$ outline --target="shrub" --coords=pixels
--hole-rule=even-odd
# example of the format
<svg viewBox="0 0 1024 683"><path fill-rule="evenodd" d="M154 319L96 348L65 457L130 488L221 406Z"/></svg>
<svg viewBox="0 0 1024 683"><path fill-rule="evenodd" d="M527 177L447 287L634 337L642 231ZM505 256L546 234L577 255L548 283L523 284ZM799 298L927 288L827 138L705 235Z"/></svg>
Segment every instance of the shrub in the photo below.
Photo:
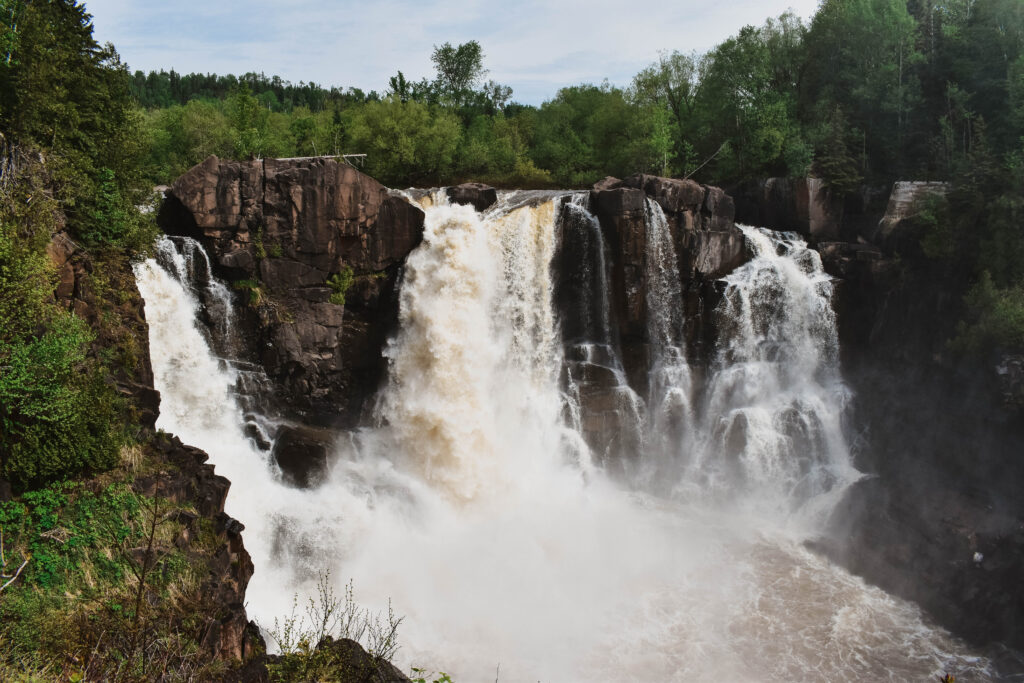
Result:
<svg viewBox="0 0 1024 683"><path fill-rule="evenodd" d="M87 358L86 352L93 336L83 320L61 311L41 334L13 340L0 339L0 431L0 474L18 488L39 485L86 472L108 469L117 462L120 443L113 427L118 421L118 400L112 390L103 382L103 374L95 361Z"/></svg>
<svg viewBox="0 0 1024 683"><path fill-rule="evenodd" d="M346 295L354 281L354 274L351 267L346 266L341 272L333 275L328 279L327 283L333 291L329 299L330 303L341 306L344 306L346 302Z"/></svg>

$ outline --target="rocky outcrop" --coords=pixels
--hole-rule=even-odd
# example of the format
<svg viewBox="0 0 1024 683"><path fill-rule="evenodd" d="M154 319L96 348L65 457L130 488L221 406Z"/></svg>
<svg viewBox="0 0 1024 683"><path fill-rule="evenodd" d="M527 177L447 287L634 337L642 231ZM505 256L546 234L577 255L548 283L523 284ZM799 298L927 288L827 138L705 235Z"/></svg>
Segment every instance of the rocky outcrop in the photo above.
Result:
<svg viewBox="0 0 1024 683"><path fill-rule="evenodd" d="M598 218L612 257L611 270L612 311L621 337L623 355L632 384L642 391L646 380L647 306L646 258L649 252L647 243L648 197L657 204L664 214L676 253L681 288L685 298L687 347L699 357L713 342L713 325L709 317L721 291L715 283L747 260L744 237L734 223L734 205L731 197L719 188L699 185L695 181L637 175L614 183L607 178L599 184L602 189L591 190L591 209Z"/></svg>
<svg viewBox="0 0 1024 683"><path fill-rule="evenodd" d="M397 668L384 658L371 655L357 641L346 638L335 639L328 636L318 643L312 656L316 658L316 680L334 680L349 683L410 683L410 679ZM292 680L284 672L292 670L286 666L287 657L269 656L268 663L279 667L288 680Z"/></svg>
<svg viewBox="0 0 1024 683"><path fill-rule="evenodd" d="M471 205L480 213L497 202L497 193L496 189L481 183L465 183L455 186L447 187L445 191L451 203L466 205Z"/></svg>
<svg viewBox="0 0 1024 683"><path fill-rule="evenodd" d="M215 474L213 466L206 463L208 456L202 450L182 444L176 437L161 433L153 441L158 458L173 465L174 469L152 475L138 477L132 486L140 493L176 504L193 506L197 516L178 514L178 521L184 526L174 545L189 555L194 566L205 566L207 572L199 591L203 601L203 620L198 639L212 657L230 662L246 662L265 648L256 630L251 626L245 611L245 589L255 569L241 537L244 526L224 513L224 507L230 483L226 478ZM204 525L213 526L215 550L193 548L193 542L201 536Z"/></svg>
<svg viewBox="0 0 1024 683"><path fill-rule="evenodd" d="M95 335L91 352L108 356L109 380L125 398L125 423L133 426L142 458L130 481L136 493L160 500L161 509L172 509L164 518L180 525L178 536L156 551L158 555L176 549L184 553L201 581L196 593L203 604L174 613L176 627L189 632L205 651L196 658L240 662L249 660L264 647L258 633L250 623L245 612L245 590L254 568L241 538L242 525L223 513L230 482L215 473L206 453L185 445L171 435L154 431L161 397L154 387L144 303L136 285L130 261L123 253L112 250L85 251L62 230L53 237L46 250L57 272L56 303L75 313L87 323ZM109 486L109 480L100 483L86 482L86 486ZM0 480L0 499L8 493ZM149 551L139 548L132 551L144 554Z"/></svg>
<svg viewBox="0 0 1024 683"><path fill-rule="evenodd" d="M578 396L583 435L601 462L610 467L620 466L640 452L636 417L637 395L646 397L651 346L648 303L649 275L660 266L650 263L652 227L661 212L676 258L675 272L686 312L686 324L678 331L696 360L707 355L714 344L714 327L711 313L722 292L719 280L748 259L743 233L734 226L732 200L723 190L686 180L637 175L623 180L607 177L595 185L582 205L579 198L562 206L558 247L552 267L556 274L555 295L566 353L564 383Z"/></svg>
<svg viewBox="0 0 1024 683"><path fill-rule="evenodd" d="M54 294L57 303L85 321L96 334L91 348L93 353L113 354L120 360L110 364L111 378L121 395L125 397L132 413L129 418L143 427L152 429L158 414L160 395L153 387L153 375L149 358L148 335L143 301L136 288L132 271L126 255L106 252L104 263L96 263L93 257L62 230L53 236L46 249L57 274L57 284ZM117 298L101 295L112 291L120 293Z"/></svg>
<svg viewBox="0 0 1024 683"><path fill-rule="evenodd" d="M804 236L809 242L832 241L850 237L841 232L844 214L844 201L842 197L835 197L827 189L820 178L769 178L745 183L729 190L736 200L736 220L741 223L782 231L792 231Z"/></svg>
<svg viewBox="0 0 1024 683"><path fill-rule="evenodd" d="M159 219L166 232L198 238L213 258L216 273L247 293L251 305L247 315L249 355L266 369L286 413L312 425L351 426L358 421L366 399L375 392L384 371L381 349L397 315L396 289L402 262L422 238L423 212L353 167L332 158L273 159L230 162L212 156L177 179L168 192Z"/></svg>
<svg viewBox="0 0 1024 683"><path fill-rule="evenodd" d="M901 242L908 239L905 228L908 224L920 211L923 202L930 198L944 196L948 190L948 184L939 182L903 181L894 183L885 213L878 224L877 229L872 237L873 241L891 251L898 251Z"/></svg>
<svg viewBox="0 0 1024 683"><path fill-rule="evenodd" d="M946 342L955 335L961 297L956 284L926 262L916 262L914 244L900 244L901 258L891 255L895 240L914 241L913 231L907 230L920 197L945 191L943 186L930 183L896 183L877 243L826 242L817 244L827 271L838 278L835 302L839 323L844 375L856 398L851 422L862 436L855 465L869 476L851 488L832 520L832 534L821 546L831 557L874 584L914 601L954 633L977 644L1000 642L1023 648L1024 591L1018 581L1024 562L1024 510L1019 503L1019 488L1024 479L1024 420L1015 400L1020 386L1019 360L1007 355L990 359L955 356Z"/></svg>

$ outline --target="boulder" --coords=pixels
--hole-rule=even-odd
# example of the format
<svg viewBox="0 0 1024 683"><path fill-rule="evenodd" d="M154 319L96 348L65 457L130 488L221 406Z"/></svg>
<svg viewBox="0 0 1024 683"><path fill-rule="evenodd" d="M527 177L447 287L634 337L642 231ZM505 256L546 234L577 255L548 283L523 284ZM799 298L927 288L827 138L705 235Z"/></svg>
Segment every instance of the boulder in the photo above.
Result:
<svg viewBox="0 0 1024 683"><path fill-rule="evenodd" d="M480 183L464 183L459 185L446 188L446 193L450 202L463 205L471 205L480 213L497 202L497 191L493 187Z"/></svg>
<svg viewBox="0 0 1024 683"><path fill-rule="evenodd" d="M910 181L894 182L885 213L879 223L871 240L891 252L899 249L900 243L910 238L905 233L910 221L918 214L922 202L929 198L945 196L949 189L948 183L939 182Z"/></svg>
<svg viewBox="0 0 1024 683"><path fill-rule="evenodd" d="M619 179L611 176L607 176L601 180L594 183L591 187L592 190L605 190L612 189L621 186L622 181Z"/></svg>
<svg viewBox="0 0 1024 683"><path fill-rule="evenodd" d="M326 473L329 453L335 438L334 434L329 431L300 426L285 426L279 430L272 451L273 458L280 468L283 476L290 483L301 488L306 488L317 484Z"/></svg>
<svg viewBox="0 0 1024 683"><path fill-rule="evenodd" d="M686 211L694 212L698 210L705 199L705 188L694 181L687 179L681 179L667 178L643 174L638 174L621 181L623 186L641 189L650 197L660 204L666 213L676 213ZM724 192L719 191L724 197Z"/></svg>

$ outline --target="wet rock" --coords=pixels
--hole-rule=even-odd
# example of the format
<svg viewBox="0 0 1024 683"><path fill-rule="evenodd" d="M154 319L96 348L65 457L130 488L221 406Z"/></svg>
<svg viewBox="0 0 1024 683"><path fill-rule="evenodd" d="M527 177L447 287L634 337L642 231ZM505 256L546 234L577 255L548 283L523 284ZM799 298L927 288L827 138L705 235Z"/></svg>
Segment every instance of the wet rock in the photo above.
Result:
<svg viewBox="0 0 1024 683"><path fill-rule="evenodd" d="M620 179L609 176L606 177L592 185L590 189L598 191L612 189L621 186L622 181Z"/></svg>
<svg viewBox="0 0 1024 683"><path fill-rule="evenodd" d="M287 416L315 424L348 427L357 423L368 397L375 392L386 367L380 351L397 318L396 290L401 264L422 238L423 212L353 167L332 158L273 159L232 162L210 157L173 182L158 218L167 233L197 237L211 255L217 275L231 281L245 281L255 303L241 315L242 339L249 340L246 359L260 363L274 383L277 404ZM351 283L341 292L346 276Z"/></svg>
<svg viewBox="0 0 1024 683"><path fill-rule="evenodd" d="M647 348L647 272L649 210L647 200L652 199L664 213L674 246L687 320L686 334L691 353L700 354L714 344L714 324L710 317L713 307L706 295L717 301L713 288L706 285L728 274L748 259L744 237L733 221L735 208L731 198L720 188L702 186L692 181L640 174L616 183L603 181L590 192L590 208L598 219L608 248L611 312L620 336L622 355L630 385L642 396L646 390ZM563 235L562 251L569 253L578 248L564 240L574 237Z"/></svg>
<svg viewBox="0 0 1024 683"><path fill-rule="evenodd" d="M446 188L446 192L450 202L465 205L471 205L478 211L482 212L497 202L497 192L494 188L481 183L464 183L459 185Z"/></svg>
<svg viewBox="0 0 1024 683"><path fill-rule="evenodd" d="M622 186L641 189L650 197L659 203L666 213L677 213L685 211L697 212L705 200L705 187L694 181L687 179L667 178L643 174L637 174L621 182ZM709 210L709 214L723 217L728 220L732 219L731 215L726 216L726 211L719 209L718 204L725 196L724 192L717 188L713 188L716 192L714 205Z"/></svg>
<svg viewBox="0 0 1024 683"><path fill-rule="evenodd" d="M326 473L328 457L334 441L334 435L328 431L299 426L287 426L280 429L274 444L272 454L286 480L296 487L305 488L318 483Z"/></svg>

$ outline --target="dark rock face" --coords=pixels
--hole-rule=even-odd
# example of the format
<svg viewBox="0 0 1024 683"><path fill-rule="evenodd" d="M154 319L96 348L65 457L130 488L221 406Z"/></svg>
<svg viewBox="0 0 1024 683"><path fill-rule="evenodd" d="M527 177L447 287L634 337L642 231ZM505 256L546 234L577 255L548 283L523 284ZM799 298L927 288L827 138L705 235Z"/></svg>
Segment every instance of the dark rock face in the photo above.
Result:
<svg viewBox="0 0 1024 683"><path fill-rule="evenodd" d="M1019 579L1024 568L1024 510L1018 493L1024 480L1024 416L1015 397L1019 397L1020 361L1011 356L987 360L954 357L945 344L954 335L959 297L940 274L888 255L891 239L901 231L898 224L910 218L914 201L906 187L919 190L923 184L898 183L890 203L893 231L877 233L881 244L834 242L817 244L827 271L839 279L835 303L839 321L844 376L856 393L853 423L863 442L857 453L856 467L871 476L852 487L832 520L833 532L823 547L830 556L869 581L917 603L956 634L980 645L1000 642L1024 649L1024 592Z"/></svg>
<svg viewBox="0 0 1024 683"><path fill-rule="evenodd" d="M115 261L97 266L87 252L62 231L55 234L47 247L47 252L57 272L57 285L54 296L58 303L84 320L97 334L92 347L94 352L117 350L122 362L111 364L112 378L119 392L128 399L138 423L145 428L153 429L159 410L160 395L153 387L153 375L149 357L148 334L143 301L135 285L134 276L126 257L113 257ZM112 289L122 293L118 301L106 300L96 294L97 277L104 279L102 289ZM101 324L101 317L109 321L116 320L116 324Z"/></svg>
<svg viewBox="0 0 1024 683"><path fill-rule="evenodd" d="M328 430L297 426L287 426L279 429L274 444L272 454L286 480L298 487L308 487L319 482L325 474L331 447L335 436Z"/></svg>
<svg viewBox="0 0 1024 683"><path fill-rule="evenodd" d="M635 396L623 387L621 372L635 394L646 397L650 348L647 292L650 254L648 226L660 209L676 254L676 277L684 297L686 346L696 361L707 357L713 347L715 326L711 314L722 293L718 281L748 259L743 233L733 225L733 200L719 188L702 186L692 181L637 174L625 180L607 178L594 185L589 195L589 210L597 220L596 230L572 206L563 204L558 249L553 264L556 279L555 298L566 348L566 382L578 390L583 422L583 435L603 463L615 465L639 452ZM604 282L592 271L605 263ZM623 365L619 371L612 349L617 350ZM609 310L602 311L606 296Z"/></svg>
<svg viewBox="0 0 1024 683"><path fill-rule="evenodd" d="M691 181L643 175L636 175L614 184L610 178L600 183L602 189L591 190L591 207L600 222L611 256L611 279L612 313L621 336L622 352L631 384L642 393L645 389L647 361L645 346L647 342L646 261L648 250L646 224L649 198L658 204L664 213L676 253L681 288L685 298L687 347L698 357L713 344L714 326L708 318L720 294L713 283L744 263L748 258L742 233L734 224L735 207L731 198L720 188L703 186Z"/></svg>
<svg viewBox="0 0 1024 683"><path fill-rule="evenodd" d="M465 183L460 185L445 188L450 202L465 205L472 205L477 211L482 212L497 202L497 192L494 188L481 183Z"/></svg>
<svg viewBox="0 0 1024 683"><path fill-rule="evenodd" d="M918 213L921 202L930 197L940 197L948 191L948 184L939 182L910 181L894 183L884 216L880 220L872 237L873 241L891 252L899 250L901 244L912 238L905 234L912 218Z"/></svg>
<svg viewBox="0 0 1024 683"><path fill-rule="evenodd" d="M834 197L829 193L822 180L815 178L768 178L745 184L730 190L736 200L736 220L740 223L768 228L773 230L797 232L813 243L821 241L830 241L852 238L841 231L845 204L842 197Z"/></svg>
<svg viewBox="0 0 1024 683"><path fill-rule="evenodd" d="M230 481L214 473L213 466L205 463L208 457L203 451L183 444L175 437L161 433L154 437L153 444L158 456L175 467L172 471L137 477L132 487L141 494L195 507L198 515L178 516L185 529L174 543L186 553L194 553L196 563L204 563L208 570L200 590L204 600L203 611L206 616L198 639L211 656L228 661L244 662L253 658L264 647L258 632L251 627L245 612L245 590L254 570L252 561L244 547L240 533L245 528L223 512ZM211 521L220 544L211 556L208 551L192 551L192 541L200 532L199 517Z"/></svg>
<svg viewBox="0 0 1024 683"><path fill-rule="evenodd" d="M421 241L424 213L352 167L329 158L229 162L210 157L175 181L161 210L160 221L166 232L199 238L211 255L218 274L248 290L252 305L243 323L250 346L247 354L262 365L272 380L286 413L310 424L352 427L359 418L366 398L375 392L385 368L380 351L397 315L396 287L404 257ZM344 288L345 275L351 275L351 284Z"/></svg>

